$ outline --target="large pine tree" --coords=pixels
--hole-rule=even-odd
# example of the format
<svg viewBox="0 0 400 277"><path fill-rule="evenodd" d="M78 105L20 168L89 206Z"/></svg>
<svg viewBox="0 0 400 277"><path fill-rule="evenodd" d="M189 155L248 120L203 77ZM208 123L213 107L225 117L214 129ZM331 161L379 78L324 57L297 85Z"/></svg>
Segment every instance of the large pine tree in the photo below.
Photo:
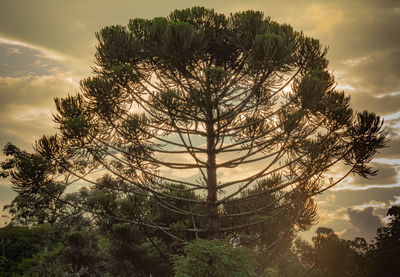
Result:
<svg viewBox="0 0 400 277"><path fill-rule="evenodd" d="M75 95L55 100L58 113L54 116L59 128L59 134L39 140L36 146L37 153L49 161L69 181L81 180L95 185L99 169L120 180L124 185L113 189L140 195L169 213L169 217L156 217L144 207L140 215L129 221L144 228L157 230L177 239L183 239L182 232L189 237L215 238L241 232L241 238L250 237L246 242L268 253L297 230L309 228L315 218L315 206L311 197L336 184L352 173L366 177L376 173L368 164L378 148L384 146L386 133L382 130L382 120L374 114L366 112L356 113L350 108L349 99L342 91L336 90L334 77L327 69L326 51L317 40L295 31L289 25L279 24L263 16L262 12L246 11L226 16L204 8L197 7L173 12L167 17L160 17L149 20L133 18L127 26L107 26L97 33L98 42L93 76L81 81L81 91ZM347 168L342 177L325 182L325 173L335 165L343 165ZM180 224L167 222L173 215L180 216Z"/></svg>

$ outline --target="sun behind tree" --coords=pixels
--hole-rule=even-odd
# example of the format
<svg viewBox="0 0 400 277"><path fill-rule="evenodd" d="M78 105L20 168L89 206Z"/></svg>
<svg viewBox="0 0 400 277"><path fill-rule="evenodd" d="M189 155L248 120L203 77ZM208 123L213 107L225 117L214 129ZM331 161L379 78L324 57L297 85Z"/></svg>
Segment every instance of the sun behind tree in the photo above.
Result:
<svg viewBox="0 0 400 277"><path fill-rule="evenodd" d="M55 100L58 112L54 117L61 133L50 137L44 137L36 143L36 151L50 162L62 174L94 184L96 179L89 174L101 169L128 185L119 190L144 196L156 202L160 208L184 218L179 227L144 215L140 220L130 222L145 228L159 230L177 240L185 240L182 232L192 237L214 238L230 236L239 233L247 244L263 252L267 261L279 243L289 243L295 231L308 229L316 218L313 196L333 186L352 173L366 177L376 173L368 164L378 148L385 146L385 135L380 117L368 112L354 113L350 107L350 98L335 89L335 80L327 68L326 51L317 40L295 31L289 25L279 24L254 11L239 12L226 16L201 7L174 11L167 17L131 20L127 26L112 26L103 28L97 35L98 43L93 76L81 81L81 91L75 95ZM324 175L331 167L342 164L348 168L342 177L325 184ZM238 168L243 172L240 177L235 173Z"/></svg>
<svg viewBox="0 0 400 277"><path fill-rule="evenodd" d="M78 169L89 171L100 166L168 207L168 201L177 197L160 193L170 182L184 185L183 190L197 191L206 197L199 200L178 198L183 201L206 204L205 213L200 215L171 206L177 212L206 218L206 225L190 231L205 232L209 238L217 237L220 231L241 226L222 226L221 218L237 218L241 213L225 213L224 207L235 202L244 206L250 199L266 193L282 192L275 201L292 200L293 204L308 199L323 189L323 174L332 166L343 161L349 168L347 175L352 172L365 176L375 173L367 164L375 153L375 149L383 146L385 134L381 129L382 122L376 115L366 112L354 114L349 105L350 98L335 89L335 80L327 69L326 52L316 40L294 31L289 25L282 25L263 17L263 13L251 11L236 13L228 17L208 9L195 8L172 12L169 17L150 20L132 19L127 27L119 26L104 27L97 35L99 41L96 56L95 76L82 80L80 94L56 100L58 113L55 117L61 134L56 137L42 139L37 146L38 151L55 159L59 165L72 174ZM234 180L218 179L218 171L228 175L230 169L256 163L257 170ZM197 169L198 179L184 182L179 176L162 174L167 169ZM245 212L248 217L268 208L268 203ZM239 197L255 185L263 188L259 193ZM292 91L286 92L285 88L290 85Z"/></svg>

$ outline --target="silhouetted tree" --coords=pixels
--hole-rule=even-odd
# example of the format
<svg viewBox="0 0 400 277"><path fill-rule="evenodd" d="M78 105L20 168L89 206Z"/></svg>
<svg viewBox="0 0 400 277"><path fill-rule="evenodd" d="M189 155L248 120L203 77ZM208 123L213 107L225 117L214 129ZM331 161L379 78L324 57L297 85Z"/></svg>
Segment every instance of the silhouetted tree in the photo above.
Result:
<svg viewBox="0 0 400 277"><path fill-rule="evenodd" d="M322 276L364 276L364 252L367 246L364 239L358 238L353 241L347 241L339 238L331 228L319 227L316 231L316 235L312 239L312 244L298 239L295 244L296 246L296 251L305 267L304 276L313 276L317 277Z"/></svg>
<svg viewBox="0 0 400 277"><path fill-rule="evenodd" d="M54 117L61 134L40 139L35 148L37 154L45 160L58 179L65 177L63 186L78 180L95 185L99 169L126 184L113 190L137 195L157 204L162 211L176 214L182 219L178 225L165 224L166 217L153 217L152 213L142 213L140 218L121 219L147 231L151 230L163 233L175 241L184 241L188 238L201 237L211 239L239 233L253 246L257 245L267 261L281 245L287 244L295 231L309 228L315 218L315 205L311 197L333 186L352 173L366 177L376 173L368 164L378 149L384 146L386 133L382 129L382 120L371 112L354 113L349 105L350 98L335 89L335 80L327 68L326 51L318 41L293 30L289 25L279 24L254 11L239 12L226 16L204 8L197 7L173 12L167 17L160 17L149 20L133 18L127 26L107 26L95 35L98 39L94 75L81 81L81 90L78 94L55 100L58 113ZM324 174L331 167L343 163L348 169L341 178L325 183ZM100 215L114 210L97 212L95 207L79 206L83 209ZM113 204L115 194L102 194ZM232 175L238 168L244 173L239 178ZM195 177L184 178L187 173Z"/></svg>
<svg viewBox="0 0 400 277"><path fill-rule="evenodd" d="M381 227L377 229L377 234L371 247L367 254L368 262L366 276L374 276L372 277L384 276L391 277L400 276L400 270L399 266L400 262L400 206L393 206L388 211L387 215L392 217L387 227Z"/></svg>
<svg viewBox="0 0 400 277"><path fill-rule="evenodd" d="M62 241L63 243L63 247L57 256L61 261L61 266L65 276L80 276L84 277L97 276L104 276L105 268L105 258L98 244L98 236L93 232L85 230L86 231L73 231L65 235Z"/></svg>
<svg viewBox="0 0 400 277"><path fill-rule="evenodd" d="M21 150L15 146L9 143L4 148L3 153L11 158L1 164L3 177L9 177L14 191L18 193L17 197L10 204L3 207L11 214L13 223L23 223L24 225L49 223L52 224L57 221L60 214L63 203L57 200L63 193L66 187L61 183L54 180L54 172L46 159L38 154L31 154Z"/></svg>
<svg viewBox="0 0 400 277"><path fill-rule="evenodd" d="M149 277L151 273L154 276L166 277L173 276L172 267L172 255L173 255L164 242L158 238L154 237L149 239L137 226L126 224L115 224L112 229L109 236L110 244L107 250L109 257L107 264L111 276L120 276L122 277L137 276Z"/></svg>
<svg viewBox="0 0 400 277"><path fill-rule="evenodd" d="M208 9L196 8L173 11L168 17L149 20L132 19L127 27L119 26L104 27L97 35L98 41L94 76L81 81L81 91L78 95L55 100L58 112L54 119L59 125L60 135L42 138L35 148L44 156L54 161L58 167L82 178L98 167L131 184L133 188L157 200L160 204L189 217L206 217L206 225L187 228L188 232L206 233L207 238L213 238L228 230L243 228L242 224L224 225L222 219L256 215L270 207L270 202L239 214L224 212L224 207L231 203L242 205L261 194L281 192L279 202L311 208L311 196L338 183L341 179L324 184L323 175L330 167L341 162L349 166L346 176L351 173L367 176L376 173L367 165L377 150L385 144L385 132L381 130L382 122L375 114L364 112L354 114L349 107L349 98L335 88L335 82L327 67L326 53L317 40L305 36L286 25L282 25L263 17L263 13L251 11L235 13L228 17ZM180 190L196 191L204 195L204 199L191 199L166 194L161 191L172 183L185 185ZM206 211L199 215L169 202L177 200L206 205ZM233 168L251 166L253 170L236 179L225 178ZM267 188L258 194L243 196L239 194L261 182L265 182ZM166 172L174 169L199 173L195 179L180 178L178 173L171 175ZM293 224L309 226L304 216L304 209L300 208ZM147 221L147 227L158 228L157 224ZM284 90L291 85L291 92Z"/></svg>

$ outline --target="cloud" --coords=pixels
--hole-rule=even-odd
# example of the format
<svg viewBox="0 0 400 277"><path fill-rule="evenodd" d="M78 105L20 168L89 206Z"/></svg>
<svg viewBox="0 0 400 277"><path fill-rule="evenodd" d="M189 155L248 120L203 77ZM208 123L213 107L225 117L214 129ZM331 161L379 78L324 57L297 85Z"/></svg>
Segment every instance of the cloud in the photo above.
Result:
<svg viewBox="0 0 400 277"><path fill-rule="evenodd" d="M64 55L73 56L81 59L85 59L87 66L91 64L94 51L95 33L105 26L120 24L124 25L128 24L129 19L137 17L147 18L166 15L175 8L182 7L188 7L187 1L173 1L176 3L167 2L163 1L155 3L151 1L140 3L136 1L124 0L120 0L113 3L106 1L98 1L94 3L88 0L77 1L62 1L42 0L33 2L29 0L22 0L18 3L8 1L2 4L2 8L0 12L0 35L9 39L23 41L29 44L45 48ZM62 10L62 16L59 15Z"/></svg>
<svg viewBox="0 0 400 277"><path fill-rule="evenodd" d="M6 204L8 204L8 202L6 201L12 201L9 199L11 199L17 195L17 193L12 190L11 185L3 180L1 180L0 185L0 202L7 202ZM2 210L2 206L0 206L0 210Z"/></svg>
<svg viewBox="0 0 400 277"><path fill-rule="evenodd" d="M336 195L334 194L328 194L323 200L319 200L318 199L317 204L319 208L324 207L330 207L334 205L335 205L336 197Z"/></svg>
<svg viewBox="0 0 400 277"><path fill-rule="evenodd" d="M46 48L34 45L25 42L4 38L6 37L0 37L0 45L18 46L16 47L10 48L8 49L7 54L20 54L22 53L20 49L18 47L21 47L37 51L43 57L49 59L59 60L63 60L63 56L59 54Z"/></svg>
<svg viewBox="0 0 400 277"><path fill-rule="evenodd" d="M72 73L68 71L62 60L56 59L51 55L43 55L44 52L37 48L26 44L9 41L0 40L0 56L5 62L0 68L0 148L2 148L9 140L24 149L30 149L32 144L42 135L56 132L52 120L52 114L55 110L53 98L67 95L68 93L73 94L77 87L76 78ZM7 55L7 50L11 45L20 52L12 57Z"/></svg>
<svg viewBox="0 0 400 277"><path fill-rule="evenodd" d="M318 214L320 218L319 222L317 223L321 226L324 226L328 224L330 224L335 221L342 220L347 220L348 218L346 212L347 211L346 207L340 207L334 206L332 205L331 207L327 208L326 206L318 210Z"/></svg>
<svg viewBox="0 0 400 277"><path fill-rule="evenodd" d="M55 111L53 99L55 97L65 96L68 92L72 93L74 88L70 83L61 76L51 76L53 77L21 78L0 78L0 147L3 147L9 140L25 148L30 148L33 142L42 135L56 132L52 121L52 112Z"/></svg>
<svg viewBox="0 0 400 277"><path fill-rule="evenodd" d="M378 169L377 175L366 178L360 176L356 174L349 175L347 178L329 190L334 191L349 191L353 190L356 191L367 190L377 188L387 188L387 189L400 187L400 177L399 173L400 159L392 159L390 155L386 157L383 153L379 153L372 163L368 164L375 170ZM347 169L343 166L337 166L326 175L326 178L333 176L334 179L338 178L339 174Z"/></svg>
<svg viewBox="0 0 400 277"><path fill-rule="evenodd" d="M388 207L387 203L382 201L380 201L370 200L369 202L365 202L361 204L352 206L353 211L354 210L361 211L365 210L365 209L370 207L376 209L374 210L380 209L384 209L385 211Z"/></svg>
<svg viewBox="0 0 400 277"><path fill-rule="evenodd" d="M377 163L373 163L371 164L373 168L378 170L378 174L376 176L372 176L367 179L362 177L358 175L354 175L350 184L362 186L363 185L374 185L372 184L387 185L396 184L398 181L398 170L396 167L385 164Z"/></svg>
<svg viewBox="0 0 400 277"><path fill-rule="evenodd" d="M379 187L375 188L371 188L366 190L351 190L327 191L326 194L328 195L333 194L336 196L335 205L337 206L332 206L332 209L335 209L339 207L350 207L358 205L362 205L372 200L379 202L383 202L388 203L393 200L394 195L400 195L400 186L392 188L383 188ZM321 196L319 196L320 198L324 197L325 193Z"/></svg>
<svg viewBox="0 0 400 277"><path fill-rule="evenodd" d="M8 224L10 220L10 218L9 214L4 211L3 210L4 205L6 205L10 204L10 201L0 201L0 228Z"/></svg>
<svg viewBox="0 0 400 277"><path fill-rule="evenodd" d="M367 208L370 207L374 208L373 215L380 216L382 223L386 223L385 219L388 208L396 203L400 201L400 186L392 188L385 188L379 187L360 190L330 190L316 196L316 200L318 205L318 214L320 219L317 225L313 227L308 231L300 234L302 237L308 239L315 235L315 230L319 227L327 227L331 228L340 234L346 234L348 239L358 236L364 236L359 229L354 227L350 219L348 212L349 209L358 212L363 211Z"/></svg>
<svg viewBox="0 0 400 277"><path fill-rule="evenodd" d="M20 50L17 48L9 47L6 52L6 55L15 55L23 53L20 51L22 50Z"/></svg>
<svg viewBox="0 0 400 277"><path fill-rule="evenodd" d="M378 158L382 158L391 159L397 160L397 164L400 164L400 136L396 136L394 137L392 136L386 147L380 150L379 149L379 154L377 156Z"/></svg>
<svg viewBox="0 0 400 277"><path fill-rule="evenodd" d="M393 206L400 205L400 195L398 196L394 196L394 200L390 201L390 205Z"/></svg>
<svg viewBox="0 0 400 277"><path fill-rule="evenodd" d="M4 205L6 205L10 204L17 194L12 190L10 184L7 183L0 179L0 228L5 225L8 220L9 220L8 215L3 209Z"/></svg>
<svg viewBox="0 0 400 277"><path fill-rule="evenodd" d="M399 102L400 104L400 95L390 95L390 94L383 96L377 97L369 94L367 91L360 91L348 93L351 97L351 104L353 109L357 111L361 111L366 110L377 113L379 115L391 115L396 113L400 111ZM353 87L354 85L348 85Z"/></svg>
<svg viewBox="0 0 400 277"><path fill-rule="evenodd" d="M357 0L359 1L335 1L335 3L330 2L332 6L338 6L343 8L345 23L340 25L334 30L335 48L330 49L336 57L343 61L369 55L377 50L384 50L392 48L396 45L399 45L400 38L394 34L398 33L399 28L398 21L398 14L394 12L400 5L398 1L368 1L367 5L365 1Z"/></svg>
<svg viewBox="0 0 400 277"><path fill-rule="evenodd" d="M375 189L380 189L378 188L385 189L391 189L400 188L400 185L398 184L383 185L379 184L375 185L365 185L361 186L357 185L353 185L343 184L345 185L340 185L335 187L330 190L335 191L361 191Z"/></svg>
<svg viewBox="0 0 400 277"><path fill-rule="evenodd" d="M377 228L382 227L382 222L380 217L374 214L373 215L374 209L373 207L368 207L362 210L358 210L350 208L347 209L347 214L349 218L349 221L352 227L346 230L340 234L341 238L346 239L353 239L356 237L363 237L369 240L375 236Z"/></svg>
<svg viewBox="0 0 400 277"><path fill-rule="evenodd" d="M399 112L392 114L384 116L384 118L386 121L386 123L393 121L397 120L396 121L400 119L400 110ZM393 122L390 124L394 123L396 122ZM396 94L397 96L397 93Z"/></svg>
<svg viewBox="0 0 400 277"><path fill-rule="evenodd" d="M357 86L365 90L372 95L381 97L382 94L388 94L397 92L400 88L400 78L397 76L400 69L400 50L396 48L394 49L386 49L388 50L377 49L376 52L366 56L358 58L358 60L362 60L356 64L347 65L347 71L346 77L343 81L353 86Z"/></svg>
<svg viewBox="0 0 400 277"><path fill-rule="evenodd" d="M2 64L0 67L0 74L1 78L9 77L13 78L20 77L28 78L34 76L53 75L55 70L62 71L66 71L67 69L62 59L55 59L53 54L44 53L39 49L22 44L18 44L10 48L10 46L13 42L9 41L6 43L1 43L1 37L0 40L0 59L2 60ZM10 55L10 49L12 49L12 52L17 54Z"/></svg>

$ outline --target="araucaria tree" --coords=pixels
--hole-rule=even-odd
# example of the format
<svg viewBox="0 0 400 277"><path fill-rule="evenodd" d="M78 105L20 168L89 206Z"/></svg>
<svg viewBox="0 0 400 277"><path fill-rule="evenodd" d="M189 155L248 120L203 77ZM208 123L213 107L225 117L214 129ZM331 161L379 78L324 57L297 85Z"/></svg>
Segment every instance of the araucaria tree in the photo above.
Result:
<svg viewBox="0 0 400 277"><path fill-rule="evenodd" d="M151 20L132 19L127 26L112 26L103 28L97 35L98 42L93 76L80 81L80 92L73 96L55 100L58 112L54 117L60 132L57 136L44 137L37 142L36 150L72 181L79 179L89 183L96 183L94 176L99 176L99 169L123 183L113 189L139 195L150 201L151 205L144 205L134 218L127 221L178 239L201 237L209 239L238 234L241 240L262 250L270 249L299 229L307 229L315 220L315 206L311 197L336 184L352 173L366 177L376 173L368 164L378 149L385 145L385 134L380 117L368 112L354 113L350 107L349 98L335 88L334 76L327 69L326 51L317 40L295 31L288 25L279 24L254 11L239 12L226 16L204 8L195 8L173 11L168 17L159 17ZM324 181L328 169L343 164L347 170L342 176ZM155 205L161 211L168 211L169 215L162 220L153 214ZM168 218L175 216L180 223L168 224Z"/></svg>

